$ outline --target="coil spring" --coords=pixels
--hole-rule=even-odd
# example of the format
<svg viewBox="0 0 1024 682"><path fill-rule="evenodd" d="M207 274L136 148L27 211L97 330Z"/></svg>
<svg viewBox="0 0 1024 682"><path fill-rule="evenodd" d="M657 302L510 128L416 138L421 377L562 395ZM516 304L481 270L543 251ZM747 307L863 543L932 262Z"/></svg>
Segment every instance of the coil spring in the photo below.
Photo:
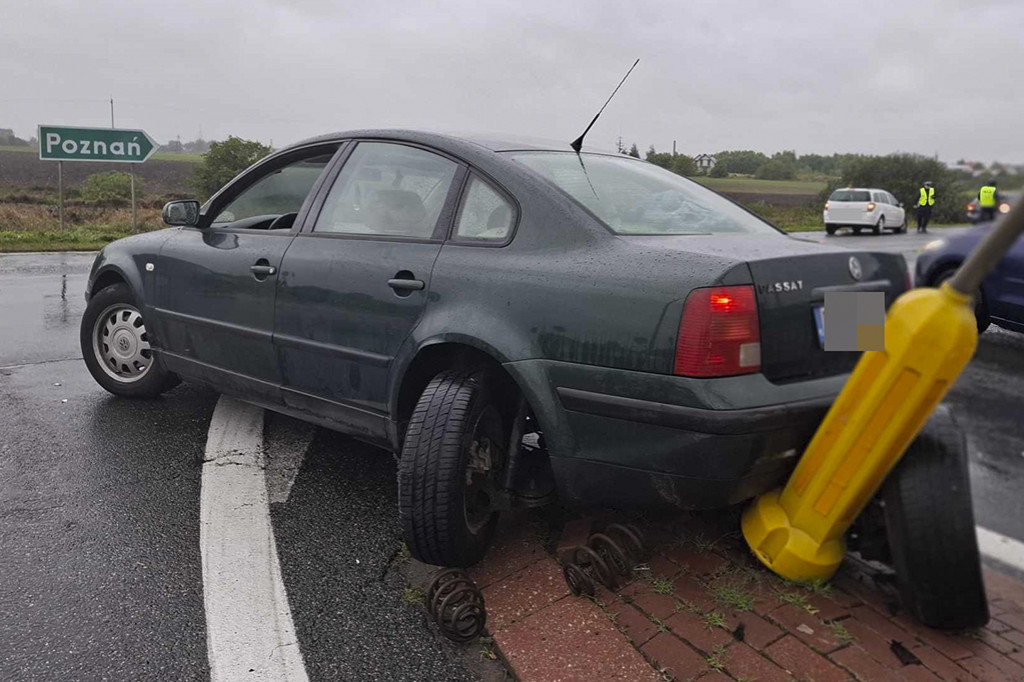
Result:
<svg viewBox="0 0 1024 682"><path fill-rule="evenodd" d="M590 535L586 544L572 549L563 566L563 575L570 590L576 596L582 595L595 596L595 580L610 590L616 589L620 578L628 578L634 568L645 560L647 553L643 535L639 528L631 524L609 524L600 531Z"/></svg>
<svg viewBox="0 0 1024 682"><path fill-rule="evenodd" d="M442 634L450 640L457 642L469 642L476 638L483 632L486 621L486 614L483 597L473 580L460 569L450 568L438 571L428 585L425 601L429 615L437 624Z"/></svg>

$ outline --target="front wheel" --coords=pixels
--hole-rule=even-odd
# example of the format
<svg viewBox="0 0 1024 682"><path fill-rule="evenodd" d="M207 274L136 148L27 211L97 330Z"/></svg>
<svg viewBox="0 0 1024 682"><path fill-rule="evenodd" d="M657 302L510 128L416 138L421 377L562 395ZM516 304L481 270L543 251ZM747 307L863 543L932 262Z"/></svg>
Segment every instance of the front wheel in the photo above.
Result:
<svg viewBox="0 0 1024 682"><path fill-rule="evenodd" d="M949 413L941 407L913 442L886 482L881 493L889 548L903 606L923 623L931 627L957 629L980 627L988 622L989 616L983 582L972 507L965 435Z"/></svg>
<svg viewBox="0 0 1024 682"><path fill-rule="evenodd" d="M96 292L89 301L82 319L80 330L80 342L83 358L91 375L104 389L118 396L137 398L155 397L179 383L179 379L160 365L153 353L148 332L130 289L126 284L116 284Z"/></svg>
<svg viewBox="0 0 1024 682"><path fill-rule="evenodd" d="M493 537L498 516L494 508L500 489L500 474L505 468L507 444L510 436L508 420L495 393L495 383L485 369L446 370L431 380L421 395L407 427L399 465L399 511L405 541L413 557L428 564L465 567L482 559Z"/></svg>

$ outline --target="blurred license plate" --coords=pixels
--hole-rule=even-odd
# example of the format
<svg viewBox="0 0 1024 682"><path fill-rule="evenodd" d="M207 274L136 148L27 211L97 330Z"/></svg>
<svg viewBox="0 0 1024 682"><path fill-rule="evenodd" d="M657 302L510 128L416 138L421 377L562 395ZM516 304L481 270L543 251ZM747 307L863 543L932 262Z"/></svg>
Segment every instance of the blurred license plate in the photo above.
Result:
<svg viewBox="0 0 1024 682"><path fill-rule="evenodd" d="M820 348L824 348L825 336L823 318L823 306L815 306L812 308L816 326L817 334Z"/></svg>

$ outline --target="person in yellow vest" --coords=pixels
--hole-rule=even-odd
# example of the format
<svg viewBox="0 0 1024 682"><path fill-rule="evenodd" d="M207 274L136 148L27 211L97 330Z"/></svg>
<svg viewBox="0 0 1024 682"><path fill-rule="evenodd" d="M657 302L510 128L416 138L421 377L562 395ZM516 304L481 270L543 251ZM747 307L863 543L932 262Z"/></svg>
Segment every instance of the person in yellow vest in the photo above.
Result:
<svg viewBox="0 0 1024 682"><path fill-rule="evenodd" d="M982 221L991 221L995 219L995 211L1000 199L997 187L997 182L993 179L987 185L982 187L979 192L978 198Z"/></svg>
<svg viewBox="0 0 1024 682"><path fill-rule="evenodd" d="M916 214L917 218L917 232L921 233L927 231L927 226L931 216L932 208L935 203L935 191L931 181L926 181L920 189L919 198Z"/></svg>

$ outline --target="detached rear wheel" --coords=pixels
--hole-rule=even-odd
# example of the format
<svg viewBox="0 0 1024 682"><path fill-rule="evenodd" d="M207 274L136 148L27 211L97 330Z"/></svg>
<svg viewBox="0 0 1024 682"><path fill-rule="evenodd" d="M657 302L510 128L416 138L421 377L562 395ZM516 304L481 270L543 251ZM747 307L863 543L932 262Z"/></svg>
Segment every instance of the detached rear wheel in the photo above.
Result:
<svg viewBox="0 0 1024 682"><path fill-rule="evenodd" d="M80 342L84 360L91 375L106 390L116 395L137 398L154 397L180 383L178 378L162 368L153 353L148 332L130 289L123 283L101 289L90 299L83 317L80 330Z"/></svg>
<svg viewBox="0 0 1024 682"><path fill-rule="evenodd" d="M414 557L426 563L444 566L469 566L480 560L490 544L498 519L495 502L500 490L500 473L504 470L509 432L508 422L494 393L494 384L485 369L447 370L437 375L424 390L408 424L399 465L399 512L406 543Z"/></svg>
<svg viewBox="0 0 1024 682"><path fill-rule="evenodd" d="M904 607L925 625L938 628L958 629L979 627L988 622L989 616L983 582L972 507L965 435L948 412L940 408L911 445L885 484L881 492L890 553Z"/></svg>

